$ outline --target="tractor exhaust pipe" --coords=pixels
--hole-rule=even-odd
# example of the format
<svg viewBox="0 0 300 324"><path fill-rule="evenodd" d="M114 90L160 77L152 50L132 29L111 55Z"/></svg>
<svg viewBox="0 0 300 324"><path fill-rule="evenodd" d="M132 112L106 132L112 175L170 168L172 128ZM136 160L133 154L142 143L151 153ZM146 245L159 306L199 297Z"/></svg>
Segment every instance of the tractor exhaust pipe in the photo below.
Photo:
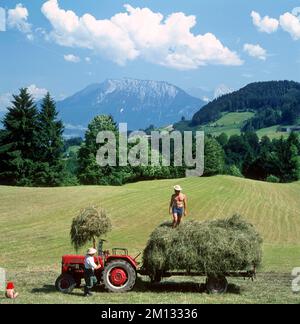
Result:
<svg viewBox="0 0 300 324"><path fill-rule="evenodd" d="M134 260L136 260L142 253L143 252L139 252L133 259Z"/></svg>

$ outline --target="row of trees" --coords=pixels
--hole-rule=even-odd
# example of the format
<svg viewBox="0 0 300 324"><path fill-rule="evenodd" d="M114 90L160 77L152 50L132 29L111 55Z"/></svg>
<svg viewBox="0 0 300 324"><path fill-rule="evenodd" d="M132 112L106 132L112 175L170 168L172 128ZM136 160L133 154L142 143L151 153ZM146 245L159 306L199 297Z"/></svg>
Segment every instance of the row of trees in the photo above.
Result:
<svg viewBox="0 0 300 324"><path fill-rule="evenodd" d="M111 131L114 133L117 140L117 153L119 152L118 146L119 132L118 127L111 116L103 115L94 118L88 127L83 144L82 144L78 153L78 164L77 175L81 184L92 185L120 185L130 182L143 180L162 179L185 177L185 168L172 166L168 167L160 165L158 166L133 166L129 165L125 166L118 166L118 162L119 158L117 154L117 166L109 166L101 167L96 162L96 155L100 145L96 143L97 134L101 131ZM128 145L129 150L133 145ZM150 154L150 147L149 149L149 156Z"/></svg>
<svg viewBox="0 0 300 324"><path fill-rule="evenodd" d="M234 135L229 138L225 133L216 138L223 152L224 159L219 158L219 166L223 168L223 173L238 176L242 176L253 179L276 182L290 182L299 180L300 172L300 141L297 133L291 133L287 140L283 138L270 140L266 135L260 140L255 132L247 132L240 135Z"/></svg>
<svg viewBox="0 0 300 324"><path fill-rule="evenodd" d="M21 89L20 94L15 96L3 120L4 129L0 130L0 184L24 186L54 186L83 184L96 185L120 185L130 182L142 180L177 178L185 176L185 166L179 167L174 166L175 144L171 145L171 166L117 166L110 166L100 167L96 162L96 155L100 145L95 142L99 131L113 131L117 140L119 137L118 128L112 117L104 115L95 117L89 125L83 142L79 139L72 139L67 142L63 140L63 123L59 120L54 101L48 93L42 101L41 109L38 109L27 89ZM223 134L216 138L205 136L205 175L228 174L262 180L286 182L298 180L299 176L299 155L300 149L299 138L293 132L288 139L271 140L267 137L263 137L260 141L255 132L246 132L241 135L228 136ZM79 151L67 155L63 152L73 145L80 145Z"/></svg>

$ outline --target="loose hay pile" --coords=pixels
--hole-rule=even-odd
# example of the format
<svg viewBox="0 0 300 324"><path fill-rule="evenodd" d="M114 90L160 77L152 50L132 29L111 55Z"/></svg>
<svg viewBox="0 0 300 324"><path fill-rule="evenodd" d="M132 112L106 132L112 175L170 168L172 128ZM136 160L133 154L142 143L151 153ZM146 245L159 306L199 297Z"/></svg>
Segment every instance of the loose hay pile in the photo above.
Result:
<svg viewBox="0 0 300 324"><path fill-rule="evenodd" d="M96 245L96 238L98 238L110 231L112 226L111 222L104 209L97 207L87 207L89 208L82 209L77 217L74 218L72 222L70 234L72 244L73 244L76 250L88 243L89 241L93 241L94 248Z"/></svg>
<svg viewBox="0 0 300 324"><path fill-rule="evenodd" d="M170 223L164 223L154 230L144 251L143 260L143 266L148 273L153 277L158 274L167 271L181 270L202 272L206 274L222 274L229 271L234 271L245 270L257 266L261 263L262 255L262 239L253 226L243 220L237 214L228 219L201 222L193 221L188 221L184 223L177 229L173 229Z"/></svg>

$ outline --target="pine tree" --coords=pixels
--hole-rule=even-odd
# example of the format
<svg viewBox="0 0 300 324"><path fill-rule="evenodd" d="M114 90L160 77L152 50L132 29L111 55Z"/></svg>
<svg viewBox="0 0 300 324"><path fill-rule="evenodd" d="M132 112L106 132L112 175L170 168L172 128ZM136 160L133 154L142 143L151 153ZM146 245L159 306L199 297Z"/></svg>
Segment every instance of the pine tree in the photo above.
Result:
<svg viewBox="0 0 300 324"><path fill-rule="evenodd" d="M1 184L18 185L32 185L32 177L34 173L34 163L39 147L38 139L37 135L38 131L37 123L38 117L38 112L32 97L24 87L20 91L19 95L14 95L11 104L3 120L4 130L0 138L0 158L1 162L0 177Z"/></svg>
<svg viewBox="0 0 300 324"><path fill-rule="evenodd" d="M63 169L64 167L62 159L63 141L63 130L64 130L62 121L58 120L58 114L54 100L51 97L49 93L47 93L42 102L38 125L39 127L39 143L40 147L39 154L39 161L35 178L36 185L56 186L62 183L63 179Z"/></svg>
<svg viewBox="0 0 300 324"><path fill-rule="evenodd" d="M48 162L50 166L56 165L61 157L61 153L63 148L63 137L62 137L64 129L62 121L57 119L58 114L54 100L53 100L48 92L43 100L39 117L40 134L41 150L41 161Z"/></svg>

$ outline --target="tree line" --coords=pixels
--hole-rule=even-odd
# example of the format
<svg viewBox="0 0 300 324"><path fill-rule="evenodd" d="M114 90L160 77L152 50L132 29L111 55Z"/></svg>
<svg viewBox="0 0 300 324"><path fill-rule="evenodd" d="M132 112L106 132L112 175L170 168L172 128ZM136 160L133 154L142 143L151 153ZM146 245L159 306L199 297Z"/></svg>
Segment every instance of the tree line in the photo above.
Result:
<svg viewBox="0 0 300 324"><path fill-rule="evenodd" d="M171 166L130 166L99 166L96 161L96 155L100 144L96 143L97 134L101 131L109 130L115 133L117 140L119 130L112 117L104 115L96 116L89 125L83 140L79 138L64 140L63 135L64 129L62 121L58 117L55 102L49 93L44 98L39 109L27 89L20 89L20 94L14 95L10 106L3 120L3 127L0 131L0 184L4 185L27 186L48 186L85 185L122 185L126 183L145 180L180 178L185 176L185 166L174 166L175 144L171 145ZM286 141L284 138L271 140L265 136L260 141L256 133L247 131L242 134L229 137L224 133L216 138L209 136L205 136L205 176L210 176L218 174L225 174L275 182L287 182L299 180L299 158L300 146L298 136L293 132ZM78 150L65 153L72 146L79 146ZM149 158L152 153L149 147Z"/></svg>
<svg viewBox="0 0 300 324"><path fill-rule="evenodd" d="M240 90L223 96L212 101L195 114L191 122L191 126L204 125L217 120L222 117L222 113L227 112L232 112L251 111L255 113L254 117L248 120L243 127L243 131L254 131L263 128L279 124L286 125L294 125L300 116L300 83L289 81L272 81L270 82L258 82L250 84Z"/></svg>
<svg viewBox="0 0 300 324"><path fill-rule="evenodd" d="M221 173L258 180L273 182L280 182L285 183L299 180L300 174L300 142L298 133L292 132L287 139L282 138L270 140L266 135L260 139L255 132L246 132L239 135L234 135L229 137L224 133L220 135L215 139L210 139L217 142L219 146L217 151L219 157L216 164ZM210 164L211 159L206 162Z"/></svg>

